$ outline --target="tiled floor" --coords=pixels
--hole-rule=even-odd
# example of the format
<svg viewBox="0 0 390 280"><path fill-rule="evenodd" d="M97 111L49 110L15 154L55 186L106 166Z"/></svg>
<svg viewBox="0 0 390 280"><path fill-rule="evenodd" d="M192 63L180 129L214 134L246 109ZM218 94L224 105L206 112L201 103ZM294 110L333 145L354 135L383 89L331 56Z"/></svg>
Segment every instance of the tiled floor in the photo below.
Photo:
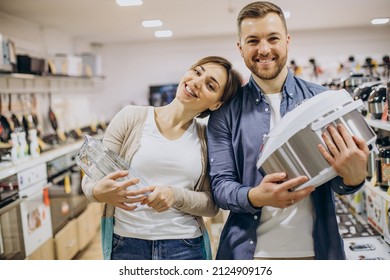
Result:
<svg viewBox="0 0 390 280"><path fill-rule="evenodd" d="M75 258L75 260L101 260L103 259L102 254L101 242L100 233L100 228L96 233L93 239L89 245L82 251L77 254Z"/></svg>

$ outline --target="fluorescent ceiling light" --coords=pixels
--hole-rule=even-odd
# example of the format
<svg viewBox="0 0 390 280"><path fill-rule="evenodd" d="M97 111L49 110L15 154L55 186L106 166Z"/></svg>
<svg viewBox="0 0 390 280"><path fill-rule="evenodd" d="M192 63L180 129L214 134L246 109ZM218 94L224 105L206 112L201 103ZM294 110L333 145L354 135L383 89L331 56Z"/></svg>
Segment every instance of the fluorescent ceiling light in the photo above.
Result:
<svg viewBox="0 0 390 280"><path fill-rule="evenodd" d="M284 16L286 19L290 18L291 14L291 12L286 10L283 10Z"/></svg>
<svg viewBox="0 0 390 280"><path fill-rule="evenodd" d="M144 27L158 27L163 25L162 21L160 20L145 20L141 22Z"/></svg>
<svg viewBox="0 0 390 280"><path fill-rule="evenodd" d="M116 0L116 3L120 6L138 6L143 4L143 1L141 0Z"/></svg>
<svg viewBox="0 0 390 280"><path fill-rule="evenodd" d="M389 22L389 18L378 18L371 20L371 24L385 24Z"/></svg>
<svg viewBox="0 0 390 280"><path fill-rule="evenodd" d="M170 30L159 30L161 31L157 31L153 34L155 34L155 37L159 38L164 37L171 37L173 34L174 33Z"/></svg>

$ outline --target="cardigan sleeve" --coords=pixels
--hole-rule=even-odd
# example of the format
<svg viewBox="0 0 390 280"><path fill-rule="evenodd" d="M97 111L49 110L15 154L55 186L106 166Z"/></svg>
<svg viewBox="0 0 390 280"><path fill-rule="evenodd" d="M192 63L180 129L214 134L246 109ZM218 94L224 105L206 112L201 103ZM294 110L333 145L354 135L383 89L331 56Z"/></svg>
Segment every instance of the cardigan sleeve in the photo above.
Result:
<svg viewBox="0 0 390 280"><path fill-rule="evenodd" d="M100 202L95 198L93 194L93 190L95 183L89 176L85 175L84 175L81 183L82 189L87 199L92 202Z"/></svg>
<svg viewBox="0 0 390 280"><path fill-rule="evenodd" d="M187 189L171 187L173 190L175 197L175 202L174 207L183 212L196 216L214 217L218 212L218 208L214 202L210 187L210 182L208 174L204 181L202 186L202 190L198 191L192 191Z"/></svg>
<svg viewBox="0 0 390 280"><path fill-rule="evenodd" d="M175 202L174 207L175 207L183 212L197 216L213 217L218 213L219 209L215 203L212 193L211 189L210 178L208 172L208 157L207 153L206 132L206 125L202 123L197 122L197 131L199 139L201 144L202 156L202 174L196 186L194 191L186 189L172 187L175 197Z"/></svg>

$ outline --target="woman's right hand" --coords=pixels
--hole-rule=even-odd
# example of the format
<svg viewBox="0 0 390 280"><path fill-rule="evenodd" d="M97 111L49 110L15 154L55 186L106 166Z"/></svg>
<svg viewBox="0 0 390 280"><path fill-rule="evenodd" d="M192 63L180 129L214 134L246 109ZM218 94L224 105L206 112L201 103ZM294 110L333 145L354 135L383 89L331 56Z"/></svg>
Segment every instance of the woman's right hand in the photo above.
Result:
<svg viewBox="0 0 390 280"><path fill-rule="evenodd" d="M125 210L131 211L137 208L138 203L144 200L146 195L150 190L146 188L142 189L133 191L134 190L127 190L128 187L137 184L140 179L124 180L120 182L116 180L124 177L128 175L128 171L117 171L109 174L96 183L93 189L93 194L96 199L100 202L107 203Z"/></svg>

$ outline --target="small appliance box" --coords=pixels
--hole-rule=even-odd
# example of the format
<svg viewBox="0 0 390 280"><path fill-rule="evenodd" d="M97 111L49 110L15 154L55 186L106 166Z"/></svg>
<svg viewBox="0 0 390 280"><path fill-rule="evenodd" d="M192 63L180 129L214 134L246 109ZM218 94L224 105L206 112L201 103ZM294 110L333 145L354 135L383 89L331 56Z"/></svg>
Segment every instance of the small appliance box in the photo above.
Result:
<svg viewBox="0 0 390 280"><path fill-rule="evenodd" d="M347 260L390 260L390 248L388 244L383 240L381 236L371 236L367 237L344 238L344 246Z"/></svg>
<svg viewBox="0 0 390 280"><path fill-rule="evenodd" d="M94 76L96 77L103 76L101 55L99 55L88 53L84 53L79 56L81 57L83 66L82 73L83 76L91 77Z"/></svg>
<svg viewBox="0 0 390 280"><path fill-rule="evenodd" d="M382 213L383 227L383 236L385 241L389 244L390 244L390 197L388 194L383 200L383 209Z"/></svg>
<svg viewBox="0 0 390 280"><path fill-rule="evenodd" d="M377 191L371 188L365 188L366 194L367 219L368 223L374 227L378 232L379 234L383 235L384 230L383 208L384 200L382 196L377 192L381 190Z"/></svg>
<svg viewBox="0 0 390 280"><path fill-rule="evenodd" d="M82 76L82 58L78 56L65 54L56 54L55 56L51 57L48 61L49 67L52 73L52 74L57 75L76 76Z"/></svg>
<svg viewBox="0 0 390 280"><path fill-rule="evenodd" d="M366 213L364 213L365 209L365 197L364 188L363 188L353 194L345 196L345 198L348 204L356 213L361 214L366 217Z"/></svg>
<svg viewBox="0 0 390 280"><path fill-rule="evenodd" d="M14 42L5 36L1 33L0 34L0 73L3 72L7 73L16 71L16 53L15 46Z"/></svg>

